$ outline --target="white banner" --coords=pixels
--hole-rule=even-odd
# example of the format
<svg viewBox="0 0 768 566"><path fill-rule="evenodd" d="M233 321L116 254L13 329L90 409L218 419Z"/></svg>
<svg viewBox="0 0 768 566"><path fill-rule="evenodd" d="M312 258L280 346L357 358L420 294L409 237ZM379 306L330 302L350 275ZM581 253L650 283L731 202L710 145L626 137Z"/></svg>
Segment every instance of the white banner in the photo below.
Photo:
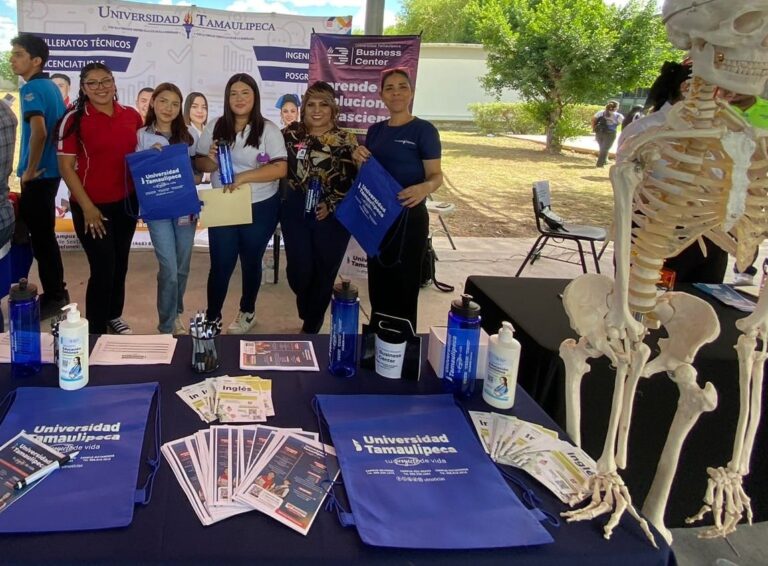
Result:
<svg viewBox="0 0 768 566"><path fill-rule="evenodd" d="M33 33L44 38L50 49L50 56L45 68L46 72L66 74L72 81L71 100L77 96L80 69L92 62L102 62L112 69L122 104L133 105L140 89L171 81L185 94L195 91L203 93L208 99L210 120L222 114L225 83L235 73L250 73L260 86L262 115L279 125L280 119L276 102L284 94L302 94L307 86L310 38L312 31L327 33L350 34L352 17L314 17L215 10L190 6L172 6L113 1L81 0L17 0L19 31ZM57 197L57 233L61 249L80 248L73 230L68 205L68 192L63 185ZM140 224L133 242L133 247L152 247L147 230Z"/></svg>
<svg viewBox="0 0 768 566"><path fill-rule="evenodd" d="M113 1L81 0L17 0L19 31L40 34L50 46L51 54L45 70L51 73L63 73L70 77L73 86L72 99L76 96L79 72L88 63L96 61L106 63L115 74L119 97L125 104L133 104L140 89L164 82L173 82L184 92L200 91L209 99L209 116L221 116L225 83L231 75L242 72L252 74L260 86L263 115L279 124L279 112L274 103L285 93L302 94L307 84L311 32L350 34L352 17L316 17L216 10L189 6L172 6Z"/></svg>

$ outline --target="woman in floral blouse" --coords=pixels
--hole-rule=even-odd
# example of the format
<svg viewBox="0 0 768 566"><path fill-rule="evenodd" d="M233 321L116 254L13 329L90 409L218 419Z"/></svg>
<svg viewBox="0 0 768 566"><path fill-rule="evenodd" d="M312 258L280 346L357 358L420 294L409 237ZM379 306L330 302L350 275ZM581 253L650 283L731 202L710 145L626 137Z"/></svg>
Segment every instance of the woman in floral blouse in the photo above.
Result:
<svg viewBox="0 0 768 566"><path fill-rule="evenodd" d="M303 98L301 121L293 123L283 130L288 156L288 188L280 220L285 243L287 276L290 287L296 295L298 313L303 322L302 332L314 334L320 331L330 299L333 285L350 237L346 229L336 220L334 213L336 206L347 193L356 175L356 168L352 160L352 153L357 146L355 135L338 128L336 121L339 111L333 87L319 80L309 87ZM316 203L306 200L311 187L320 188Z"/></svg>

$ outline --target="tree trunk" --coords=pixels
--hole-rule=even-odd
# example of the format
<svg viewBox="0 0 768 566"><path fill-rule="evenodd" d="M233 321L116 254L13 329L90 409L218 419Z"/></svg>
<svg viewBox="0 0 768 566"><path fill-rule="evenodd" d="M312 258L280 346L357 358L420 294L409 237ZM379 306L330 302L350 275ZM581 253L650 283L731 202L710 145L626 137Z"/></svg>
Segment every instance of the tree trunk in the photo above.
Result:
<svg viewBox="0 0 768 566"><path fill-rule="evenodd" d="M553 104L552 109L547 118L546 137L546 149L549 153L556 154L560 154L562 149L561 141L555 134L557 125L562 115L562 104L556 99Z"/></svg>

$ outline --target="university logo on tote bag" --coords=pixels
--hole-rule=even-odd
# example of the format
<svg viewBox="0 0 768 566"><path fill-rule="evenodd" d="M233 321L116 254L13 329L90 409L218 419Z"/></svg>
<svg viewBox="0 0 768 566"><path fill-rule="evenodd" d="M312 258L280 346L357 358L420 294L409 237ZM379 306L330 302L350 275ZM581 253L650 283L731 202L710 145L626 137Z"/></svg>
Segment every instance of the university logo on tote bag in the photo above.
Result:
<svg viewBox="0 0 768 566"><path fill-rule="evenodd" d="M0 445L23 430L63 453L80 452L73 461L31 488L30 492L0 514L0 533L92 530L125 526L131 523L135 504L148 504L155 473L159 464L159 386L156 382L124 385L87 387L77 391L67 391L50 387L19 387L3 400L11 404L0 428ZM149 419L148 443L145 464L141 466L143 444L153 399L157 399L154 411Z"/></svg>
<svg viewBox="0 0 768 566"><path fill-rule="evenodd" d="M144 221L155 220L172 219L187 215L198 214L201 208L196 189L194 175L191 165L188 146L184 144L174 144L158 149L154 148L126 155L126 159L135 187L140 206L140 215Z"/></svg>
<svg viewBox="0 0 768 566"><path fill-rule="evenodd" d="M369 157L361 167L357 177L345 198L336 206L335 217L346 227L370 258L379 255L381 243L388 231L400 214L403 208L396 196L403 189L399 184L373 157Z"/></svg>
<svg viewBox="0 0 768 566"><path fill-rule="evenodd" d="M409 548L448 549L492 548L537 545L554 542L552 537L529 510L525 508L485 453L463 414L450 395L317 395L316 399L329 428L342 472L343 482L352 511L352 517L344 516L347 521L352 520L364 542L376 546Z"/></svg>

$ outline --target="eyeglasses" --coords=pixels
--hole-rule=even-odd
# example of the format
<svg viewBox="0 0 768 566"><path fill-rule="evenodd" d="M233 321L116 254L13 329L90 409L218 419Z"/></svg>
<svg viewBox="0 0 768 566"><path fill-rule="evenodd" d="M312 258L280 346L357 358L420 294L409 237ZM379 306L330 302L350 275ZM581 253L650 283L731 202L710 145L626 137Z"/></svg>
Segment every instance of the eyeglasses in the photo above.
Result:
<svg viewBox="0 0 768 566"><path fill-rule="evenodd" d="M99 81L95 80L90 80L83 83L84 87L89 90L96 90L100 88L111 88L114 84L114 78L110 77L107 77Z"/></svg>

